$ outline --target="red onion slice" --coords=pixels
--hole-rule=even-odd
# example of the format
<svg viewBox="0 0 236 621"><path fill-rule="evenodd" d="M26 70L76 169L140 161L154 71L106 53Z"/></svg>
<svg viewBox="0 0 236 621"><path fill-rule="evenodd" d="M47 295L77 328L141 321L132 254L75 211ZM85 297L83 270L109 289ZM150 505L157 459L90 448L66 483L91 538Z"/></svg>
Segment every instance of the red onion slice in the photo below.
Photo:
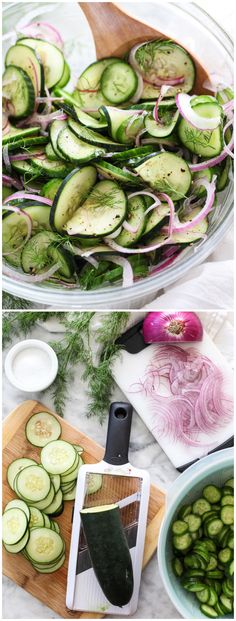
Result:
<svg viewBox="0 0 236 621"><path fill-rule="evenodd" d="M19 191L7 197L3 202L4 205L10 201L12 200L19 199L28 199L34 201L39 201L39 197L40 196L29 193L21 191ZM51 206L53 202L52 200L45 197L40 197L40 202L41 202L50 206Z"/></svg>
<svg viewBox="0 0 236 621"><path fill-rule="evenodd" d="M181 116L195 128L203 131L205 130L209 130L211 131L215 129L220 125L221 121L221 115L219 114L215 117L212 118L202 117L197 114L191 106L191 100L195 98L185 93L178 93L176 96L176 104Z"/></svg>
<svg viewBox="0 0 236 621"><path fill-rule="evenodd" d="M85 251L78 247L71 244L70 247L74 255L79 256L83 258L94 267L97 269L99 264L99 263L95 258L85 255Z"/></svg>
<svg viewBox="0 0 236 621"><path fill-rule="evenodd" d="M135 227L131 226L127 220L125 220L122 225L124 229L128 232L135 234L138 231L139 225Z"/></svg>
<svg viewBox="0 0 236 621"><path fill-rule="evenodd" d="M124 288L129 287L133 285L133 279L134 279L132 266L131 265L129 261L123 257L118 257L113 255L109 255L109 259L108 260L117 265L121 266L123 269L123 286Z"/></svg>
<svg viewBox="0 0 236 621"><path fill-rule="evenodd" d="M22 27L18 28L18 32L22 33L27 37L37 38L49 41L61 49L63 48L63 41L59 32L55 27L50 24L46 22L32 22L32 23Z"/></svg>
<svg viewBox="0 0 236 621"><path fill-rule="evenodd" d="M194 186L197 187L204 186L207 192L206 202L200 213L195 216L191 221L181 223L178 218L177 214L174 215L173 233L178 232L182 232L191 229L202 221L208 214L212 208L214 202L215 196L216 185L215 184L215 176L210 183L204 178L199 179L194 182Z"/></svg>
<svg viewBox="0 0 236 621"><path fill-rule="evenodd" d="M18 180L13 178L13 177L4 174L3 173L2 178L3 185L7 185L9 187L15 187L20 190L22 189L22 184Z"/></svg>
<svg viewBox="0 0 236 621"><path fill-rule="evenodd" d="M161 88L159 97L158 97L155 105L153 111L153 117L157 124L158 122L159 124L159 106L163 98L164 98L168 91L171 87L167 85L163 85Z"/></svg>
<svg viewBox="0 0 236 621"><path fill-rule="evenodd" d="M39 283L49 279L61 266L60 263L56 263L47 270L40 274L34 275L22 273L15 270L8 268L4 263L3 266L3 274L12 279L20 282L31 283Z"/></svg>

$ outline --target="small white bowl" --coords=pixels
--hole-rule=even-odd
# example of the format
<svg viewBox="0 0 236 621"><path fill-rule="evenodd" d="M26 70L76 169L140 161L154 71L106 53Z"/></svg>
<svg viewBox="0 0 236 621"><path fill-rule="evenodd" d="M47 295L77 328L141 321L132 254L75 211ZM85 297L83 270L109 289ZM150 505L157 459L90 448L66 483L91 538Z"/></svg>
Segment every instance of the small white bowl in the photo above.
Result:
<svg viewBox="0 0 236 621"><path fill-rule="evenodd" d="M28 339L18 343L11 348L6 357L5 364L5 372L8 379L13 386L24 392L29 392L42 391L49 387L55 379L58 371L58 359L53 349L45 342L35 339Z"/></svg>

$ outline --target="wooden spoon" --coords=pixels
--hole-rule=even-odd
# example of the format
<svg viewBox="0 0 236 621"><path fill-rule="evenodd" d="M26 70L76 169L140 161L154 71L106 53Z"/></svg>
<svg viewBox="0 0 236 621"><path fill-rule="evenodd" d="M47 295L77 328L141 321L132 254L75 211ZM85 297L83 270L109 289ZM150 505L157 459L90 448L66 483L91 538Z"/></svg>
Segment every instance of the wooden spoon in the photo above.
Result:
<svg viewBox="0 0 236 621"><path fill-rule="evenodd" d="M89 23L92 32L96 47L97 57L99 59L109 56L122 56L136 44L157 38L168 39L169 37L146 24L142 20L138 20L134 18L127 13L116 4L109 2L79 2L80 6L84 13ZM208 74L196 58L193 58L196 69L196 77L194 87L194 93L199 94L206 93L211 94L203 85L204 81L209 79ZM174 41L182 45L181 41Z"/></svg>

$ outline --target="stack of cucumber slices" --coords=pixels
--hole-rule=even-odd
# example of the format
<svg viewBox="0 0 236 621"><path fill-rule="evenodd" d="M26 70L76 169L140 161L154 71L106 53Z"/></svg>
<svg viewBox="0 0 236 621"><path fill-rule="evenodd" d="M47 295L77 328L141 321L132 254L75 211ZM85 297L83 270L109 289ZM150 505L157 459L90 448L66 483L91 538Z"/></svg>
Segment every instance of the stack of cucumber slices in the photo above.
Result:
<svg viewBox="0 0 236 621"><path fill-rule="evenodd" d="M83 462L81 455L83 451L82 447L61 439L61 426L57 418L48 412L39 412L34 414L28 419L25 430L26 437L31 445L41 448L40 463L28 457L20 457L9 464L7 472L7 480L10 487L18 497L8 502L4 510L2 535L4 547L7 551L14 554L20 552L30 561L35 569L42 573L50 573L56 571L63 565L65 558L65 543L60 533L60 528L58 524L53 518L58 516L63 512L64 502L76 499L75 498L78 471ZM89 480L87 494L95 493L101 487L102 481L101 475L93 475Z"/></svg>
<svg viewBox="0 0 236 621"><path fill-rule="evenodd" d="M136 280L163 269L176 260L185 247L205 240L213 212L217 207L217 193L222 191L228 183L231 171L233 93L229 87L212 95L187 95L194 91L195 71L193 60L183 48L171 41L159 40L137 45L126 58L109 57L93 63L82 72L72 95L64 89L70 79L70 70L61 46L45 40L45 30L42 38L23 36L7 51L3 79L3 249L5 274L23 282L41 283L45 281L55 287L94 289L123 280L123 286L130 286Z"/></svg>
<svg viewBox="0 0 236 621"><path fill-rule="evenodd" d="M172 562L172 567L175 574L181 581L183 588L195 595L199 603L201 612L209 618L223 617L233 613L234 579L234 479L232 478L225 482L221 488L209 483L202 491L202 495L190 505L183 505L179 511L177 518L172 525L172 542L175 555Z"/></svg>

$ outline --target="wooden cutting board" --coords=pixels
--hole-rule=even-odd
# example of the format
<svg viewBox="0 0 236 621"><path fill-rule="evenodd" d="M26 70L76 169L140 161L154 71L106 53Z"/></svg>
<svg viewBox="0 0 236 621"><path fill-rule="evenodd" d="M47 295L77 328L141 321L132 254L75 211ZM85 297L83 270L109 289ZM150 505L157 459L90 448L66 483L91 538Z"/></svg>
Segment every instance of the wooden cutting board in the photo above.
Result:
<svg viewBox="0 0 236 621"><path fill-rule="evenodd" d="M29 562L19 553L16 557L3 549L3 573L16 583L52 609L55 613L63 618L100 618L106 615L94 613L70 612L65 605L68 561L71 532L71 522L73 502L65 502L65 507L61 516L55 519L57 520L66 543L66 560L64 566L58 571L49 575L37 573ZM26 439L24 430L26 422L32 414L41 411L50 411L47 407L35 401L28 400L24 402L11 412L3 423L3 508L15 495L7 483L6 474L8 465L15 459L21 457L29 457L39 461L40 449L30 445ZM157 546L158 535L164 512L165 494L152 484L149 504L148 517L143 564L144 567L153 555ZM82 445L84 449L83 458L86 463L94 463L100 461L104 454L104 448L52 412L59 419L62 426L62 438L76 444Z"/></svg>

